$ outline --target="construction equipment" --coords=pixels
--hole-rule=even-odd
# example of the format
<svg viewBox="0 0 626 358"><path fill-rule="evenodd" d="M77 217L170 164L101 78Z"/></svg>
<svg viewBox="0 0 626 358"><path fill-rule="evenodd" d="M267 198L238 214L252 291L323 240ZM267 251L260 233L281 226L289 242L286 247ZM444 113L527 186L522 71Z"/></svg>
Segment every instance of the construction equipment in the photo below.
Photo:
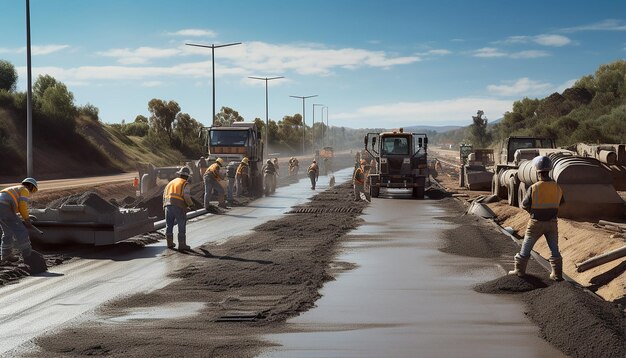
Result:
<svg viewBox="0 0 626 358"><path fill-rule="evenodd" d="M375 159L375 167L368 173L366 182L369 187L371 197L378 197L382 188L402 188L411 189L414 198L423 199L428 173L427 148L428 139L426 134L416 133L404 133L402 128L397 131L377 133L369 133L364 137L365 151Z"/></svg>
<svg viewBox="0 0 626 358"><path fill-rule="evenodd" d="M319 157L321 160L323 164L323 171L324 175L327 175L328 173L333 171L333 166L334 152L333 147L328 146L324 146L319 152Z"/></svg>
<svg viewBox="0 0 626 358"><path fill-rule="evenodd" d="M263 175L261 171L263 164L263 144L260 130L255 123L247 122L235 122L228 126L216 126L205 128L207 160L209 163L215 161L218 157L223 159L227 163L233 161L240 163L243 157L248 157L249 161L250 179L250 191L254 194L261 195L263 191Z"/></svg>
<svg viewBox="0 0 626 358"><path fill-rule="evenodd" d="M43 209L31 209L31 221L43 231L30 231L32 239L48 244L65 244L69 243L92 244L97 246L114 244L125 239L154 230L154 218L149 217L147 209L121 209L111 204L93 192L88 192L81 195L71 196L57 206L53 206Z"/></svg>
<svg viewBox="0 0 626 358"><path fill-rule="evenodd" d="M494 154L493 149L473 149L472 145L468 144L461 144L459 149L461 166L459 177L459 187L466 187L471 190L491 190L493 172L488 170L487 167L494 165Z"/></svg>
<svg viewBox="0 0 626 358"><path fill-rule="evenodd" d="M532 159L538 155L548 156L553 164L553 168L550 172L550 177L558 183L562 190L565 202L559 210L559 216L567 218L622 217L625 209L623 200L617 193L612 185L612 177L600 161L594 158L577 156L575 152L564 149L556 149L553 140L548 138L518 137L509 137L502 148L501 157L502 163L497 165L492 184L492 193L503 199L508 199L509 204L513 206L520 206L528 188L539 180L536 170L532 164Z"/></svg>
<svg viewBox="0 0 626 358"><path fill-rule="evenodd" d="M592 145L581 143L579 143L570 148L582 157L591 157L599 160L602 164L610 173L613 179L613 185L617 191L626 191L626 144L600 144Z"/></svg>

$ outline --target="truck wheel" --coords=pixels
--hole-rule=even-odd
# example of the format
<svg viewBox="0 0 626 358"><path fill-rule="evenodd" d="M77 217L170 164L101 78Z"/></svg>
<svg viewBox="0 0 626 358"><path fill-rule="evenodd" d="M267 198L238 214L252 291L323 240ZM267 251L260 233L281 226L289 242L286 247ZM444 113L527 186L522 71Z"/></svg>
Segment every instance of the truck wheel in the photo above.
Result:
<svg viewBox="0 0 626 358"><path fill-rule="evenodd" d="M517 206L518 204L518 185L515 178L511 177L508 181L507 185L508 191L508 202L510 206Z"/></svg>
<svg viewBox="0 0 626 358"><path fill-rule="evenodd" d="M413 197L416 199L424 199L424 187L414 187L413 190Z"/></svg>
<svg viewBox="0 0 626 358"><path fill-rule="evenodd" d="M380 193L380 187L375 186L371 186L370 189L370 193L371 197L376 198L378 198Z"/></svg>
<svg viewBox="0 0 626 358"><path fill-rule="evenodd" d="M518 192L517 190L518 196L518 207L521 208L522 208L523 199L525 198L527 189L526 188L526 184L522 182L521 182L518 187Z"/></svg>
<svg viewBox="0 0 626 358"><path fill-rule="evenodd" d="M492 182L492 194L496 195L498 198L503 199L507 199L509 193L505 190L506 188L500 184L499 176L497 173L493 175Z"/></svg>

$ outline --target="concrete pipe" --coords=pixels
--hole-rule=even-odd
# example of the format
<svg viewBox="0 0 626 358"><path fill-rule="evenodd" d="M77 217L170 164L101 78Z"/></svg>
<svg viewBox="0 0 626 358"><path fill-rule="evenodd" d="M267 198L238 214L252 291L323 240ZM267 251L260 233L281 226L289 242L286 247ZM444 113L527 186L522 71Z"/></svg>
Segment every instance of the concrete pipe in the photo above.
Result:
<svg viewBox="0 0 626 358"><path fill-rule="evenodd" d="M598 160L603 163L610 165L613 165L617 163L617 153L614 151L604 150L600 150L598 153Z"/></svg>
<svg viewBox="0 0 626 358"><path fill-rule="evenodd" d="M575 263L578 272L583 272L594 267L619 259L626 256L626 246L619 248L597 256L589 259L581 263Z"/></svg>

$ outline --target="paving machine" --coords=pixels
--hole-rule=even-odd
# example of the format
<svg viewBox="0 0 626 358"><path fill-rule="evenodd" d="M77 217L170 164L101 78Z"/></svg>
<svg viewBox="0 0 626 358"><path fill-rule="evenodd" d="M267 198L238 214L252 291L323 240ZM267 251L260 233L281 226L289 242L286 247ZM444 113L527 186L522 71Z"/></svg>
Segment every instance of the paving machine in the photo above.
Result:
<svg viewBox="0 0 626 358"><path fill-rule="evenodd" d="M377 133L369 133L364 137L365 151L376 160L375 167L371 168L366 180L370 190L371 197L378 197L382 188L402 188L411 189L414 198L423 199L428 175L427 147L428 139L426 134L416 133L405 133L402 128L397 131Z"/></svg>
<svg viewBox="0 0 626 358"><path fill-rule="evenodd" d="M471 190L491 190L493 172L488 170L487 167L494 165L494 153L493 149L473 149L472 144L461 144L459 149L461 166L459 177L459 187L465 187Z"/></svg>

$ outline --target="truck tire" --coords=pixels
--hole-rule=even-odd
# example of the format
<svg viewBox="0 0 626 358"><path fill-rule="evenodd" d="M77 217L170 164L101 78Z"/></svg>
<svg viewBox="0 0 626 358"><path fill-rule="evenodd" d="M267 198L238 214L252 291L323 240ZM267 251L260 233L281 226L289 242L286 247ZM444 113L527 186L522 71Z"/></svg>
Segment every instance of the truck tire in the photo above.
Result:
<svg viewBox="0 0 626 358"><path fill-rule="evenodd" d="M424 187L414 187L413 190L413 198L418 199L424 199Z"/></svg>
<svg viewBox="0 0 626 358"><path fill-rule="evenodd" d="M507 184L508 194L508 202L510 206L517 206L518 204L518 188L517 179L514 177L510 177Z"/></svg>
<svg viewBox="0 0 626 358"><path fill-rule="evenodd" d="M524 182L521 182L518 187L518 207L522 209L522 203L524 198L525 198L527 190L526 185Z"/></svg>
<svg viewBox="0 0 626 358"><path fill-rule="evenodd" d="M373 198L378 198L380 193L380 187L371 185L373 186L370 186L370 196Z"/></svg>
<svg viewBox="0 0 626 358"><path fill-rule="evenodd" d="M505 187L501 185L499 178L499 176L497 173L493 175L492 182L492 194L496 195L498 198L503 199L507 199L508 195L508 193Z"/></svg>

